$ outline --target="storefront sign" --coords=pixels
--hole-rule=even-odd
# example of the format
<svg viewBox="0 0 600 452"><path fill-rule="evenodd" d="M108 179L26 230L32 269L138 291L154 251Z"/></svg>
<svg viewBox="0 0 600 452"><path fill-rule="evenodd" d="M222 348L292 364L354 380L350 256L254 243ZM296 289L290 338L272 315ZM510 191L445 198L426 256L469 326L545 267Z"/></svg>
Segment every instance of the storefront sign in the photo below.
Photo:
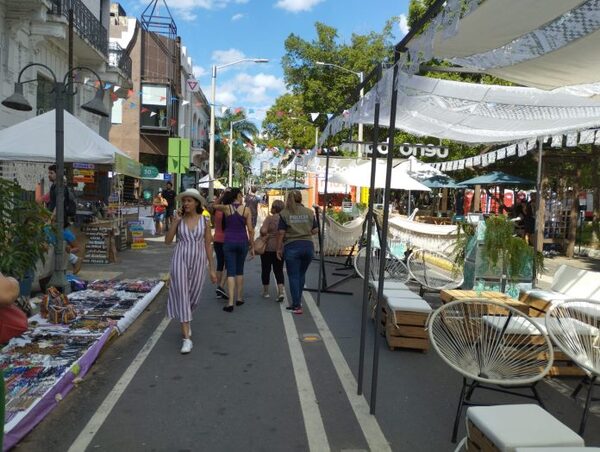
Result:
<svg viewBox="0 0 600 452"><path fill-rule="evenodd" d="M92 169L73 169L73 183L95 183L95 171Z"/></svg>
<svg viewBox="0 0 600 452"><path fill-rule="evenodd" d="M95 169L95 165L91 163L80 163L77 162L73 163L73 168L76 169L84 169L93 170Z"/></svg>
<svg viewBox="0 0 600 452"><path fill-rule="evenodd" d="M154 166L148 166L144 165L143 167L142 165L141 176L143 178L153 178L157 177L159 173L158 169Z"/></svg>

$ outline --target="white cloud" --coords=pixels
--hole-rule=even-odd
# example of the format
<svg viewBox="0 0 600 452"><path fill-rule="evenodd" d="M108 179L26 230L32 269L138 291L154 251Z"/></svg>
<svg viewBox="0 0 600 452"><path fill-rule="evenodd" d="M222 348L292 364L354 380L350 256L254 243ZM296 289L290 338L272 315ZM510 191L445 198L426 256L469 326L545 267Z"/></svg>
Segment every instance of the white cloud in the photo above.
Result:
<svg viewBox="0 0 600 452"><path fill-rule="evenodd" d="M197 79L207 74L207 70L200 66L196 65L194 65L192 69L192 71L194 75L196 78Z"/></svg>
<svg viewBox="0 0 600 452"><path fill-rule="evenodd" d="M223 105L234 108L239 107L255 108L254 118L259 119L264 118L264 105L272 105L275 99L286 91L286 88L283 79L269 74L261 73L253 75L246 73L239 73L234 77L222 82L218 82L217 89L217 104Z"/></svg>
<svg viewBox="0 0 600 452"><path fill-rule="evenodd" d="M296 13L304 11L309 11L315 6L325 0L278 0L274 6L291 12Z"/></svg>
<svg viewBox="0 0 600 452"><path fill-rule="evenodd" d="M400 14L398 23L399 27L402 37L406 35L409 31L410 29L408 25L407 18L408 17L404 14Z"/></svg>
<svg viewBox="0 0 600 452"><path fill-rule="evenodd" d="M241 13L237 13L231 17L231 21L237 21L243 18L245 15Z"/></svg>
<svg viewBox="0 0 600 452"><path fill-rule="evenodd" d="M211 58L214 64L218 66L233 62L242 59L246 58L245 54L241 51L237 49L231 48L227 50L217 50L213 51Z"/></svg>

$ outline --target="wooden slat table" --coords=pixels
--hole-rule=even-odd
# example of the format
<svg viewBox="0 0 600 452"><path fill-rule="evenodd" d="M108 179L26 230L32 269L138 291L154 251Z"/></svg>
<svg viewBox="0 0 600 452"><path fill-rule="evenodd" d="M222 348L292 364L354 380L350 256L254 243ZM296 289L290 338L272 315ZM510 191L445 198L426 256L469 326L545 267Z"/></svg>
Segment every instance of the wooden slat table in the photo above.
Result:
<svg viewBox="0 0 600 452"><path fill-rule="evenodd" d="M443 303L448 303L452 301L468 298L483 298L498 302L514 308L526 315L529 315L529 305L520 301L514 299L504 293L492 291L486 291L478 292L474 290L460 290L458 289L450 290L445 289L440 291L440 298Z"/></svg>

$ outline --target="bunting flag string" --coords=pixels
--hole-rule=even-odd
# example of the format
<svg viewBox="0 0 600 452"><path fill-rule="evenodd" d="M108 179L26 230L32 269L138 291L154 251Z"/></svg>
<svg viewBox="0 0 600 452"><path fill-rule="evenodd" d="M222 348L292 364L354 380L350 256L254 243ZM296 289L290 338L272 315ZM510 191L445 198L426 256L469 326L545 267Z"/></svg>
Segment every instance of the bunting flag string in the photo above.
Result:
<svg viewBox="0 0 600 452"><path fill-rule="evenodd" d="M515 144L511 144L499 149L476 156L453 161L441 162L436 162L436 168L446 171L450 171L481 166L485 167L498 161L515 156L522 157L537 149L537 140L533 139L529 139ZM578 133L576 132L566 134L566 136L561 135L557 135L550 137L544 137L543 141L550 144L551 148L574 147L578 145L582 145L591 144L600 145L600 129L594 129L592 130L585 130Z"/></svg>
<svg viewBox="0 0 600 452"><path fill-rule="evenodd" d="M118 91L120 88L120 86L118 85L114 85L113 87L113 91Z"/></svg>
<svg viewBox="0 0 600 452"><path fill-rule="evenodd" d="M320 113L316 112L312 113L310 113L311 119L312 123L313 122L319 117Z"/></svg>
<svg viewBox="0 0 600 452"><path fill-rule="evenodd" d="M152 117L156 115L157 113L153 111L153 112L150 113L150 117Z"/></svg>
<svg viewBox="0 0 600 452"><path fill-rule="evenodd" d="M184 106L190 103L188 100L184 100L182 103L183 107Z"/></svg>

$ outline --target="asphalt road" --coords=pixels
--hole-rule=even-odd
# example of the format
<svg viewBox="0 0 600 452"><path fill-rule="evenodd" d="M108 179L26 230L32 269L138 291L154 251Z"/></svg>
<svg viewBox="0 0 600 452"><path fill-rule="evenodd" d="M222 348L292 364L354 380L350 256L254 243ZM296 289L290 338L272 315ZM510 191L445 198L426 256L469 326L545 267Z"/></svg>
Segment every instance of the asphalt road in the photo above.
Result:
<svg viewBox="0 0 600 452"><path fill-rule="evenodd" d="M364 388L368 398L356 397L362 286L360 279L351 279L337 287L354 293L350 295L323 294L319 311L311 301L317 294L308 295L303 316L293 316L272 299L260 298L260 264L257 258L247 263L246 303L231 314L223 312L210 283L205 286L203 302L194 314L193 329L194 348L189 355L181 355L179 324L165 322L166 294L165 289L125 334L112 341L85 378L15 449L19 451L68 451L79 436L80 440L71 450L108 451L254 451L309 450L358 451L362 450L427 451L452 451L455 446L449 440L462 378L439 359L435 352L389 351L384 339L375 335L372 321L368 323ZM124 272L120 277L157 277L168 270L171 250L161 243L152 243L147 250L122 252L122 262L109 268L87 266L85 271L106 270ZM582 402L569 399L566 394L577 380L564 378L542 383L539 388L549 412L574 429L578 425ZM380 351L376 416L369 416L367 404L371 388L372 356L375 345ZM600 417L591 415L585 437L587 445L600 446ZM522 398L487 393L479 400L498 403L524 403ZM317 263L308 270L307 287L317 286ZM425 294L432 307L440 305L436 294ZM316 335L317 341L304 342L302 338ZM329 275L330 283L338 277Z"/></svg>

